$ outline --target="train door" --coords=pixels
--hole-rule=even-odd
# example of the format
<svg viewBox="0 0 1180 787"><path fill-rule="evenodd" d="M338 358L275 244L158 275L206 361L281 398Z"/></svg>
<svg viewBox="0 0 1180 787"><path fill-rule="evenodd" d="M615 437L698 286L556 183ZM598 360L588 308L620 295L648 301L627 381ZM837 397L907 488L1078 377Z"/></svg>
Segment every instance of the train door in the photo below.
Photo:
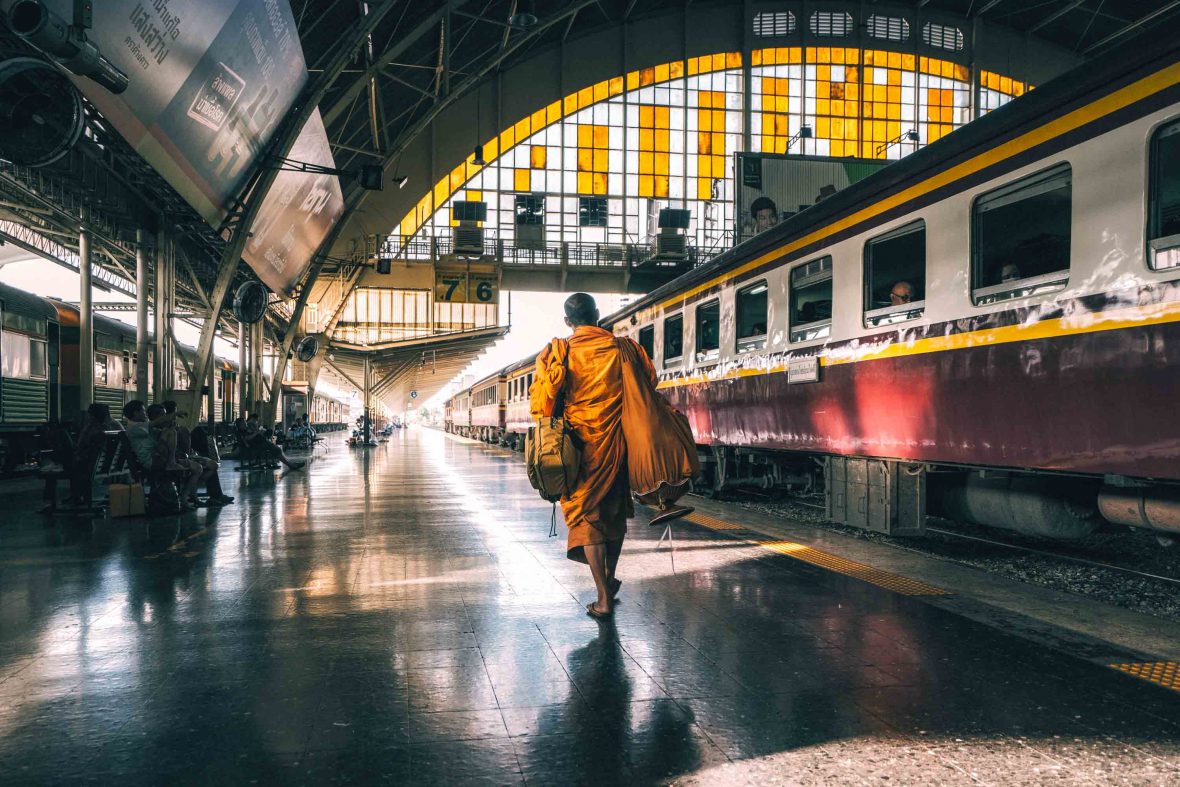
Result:
<svg viewBox="0 0 1180 787"><path fill-rule="evenodd" d="M59 367L60 363L60 325L51 319L48 323L47 338L47 371L49 391L49 416L51 421L60 420L62 416L61 406L60 375Z"/></svg>

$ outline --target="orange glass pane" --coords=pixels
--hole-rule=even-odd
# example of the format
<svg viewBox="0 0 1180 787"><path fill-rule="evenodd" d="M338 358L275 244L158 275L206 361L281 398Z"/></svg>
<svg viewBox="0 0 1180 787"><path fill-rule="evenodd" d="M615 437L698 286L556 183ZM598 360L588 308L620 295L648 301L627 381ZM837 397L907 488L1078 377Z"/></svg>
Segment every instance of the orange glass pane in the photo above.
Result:
<svg viewBox="0 0 1180 787"><path fill-rule="evenodd" d="M669 79L675 79L682 78L685 74L685 64L681 61L674 61L669 64Z"/></svg>
<svg viewBox="0 0 1180 787"><path fill-rule="evenodd" d="M654 130L641 128L639 131L639 150L644 151L649 151L654 150Z"/></svg>
<svg viewBox="0 0 1180 787"><path fill-rule="evenodd" d="M531 123L530 118L524 118L517 122L514 127L515 138L518 140L524 140L531 132Z"/></svg>
<svg viewBox="0 0 1180 787"><path fill-rule="evenodd" d="M824 115L830 114L830 101L826 99L818 99L816 103L816 110L817 114Z"/></svg>
<svg viewBox="0 0 1180 787"><path fill-rule="evenodd" d="M514 189L519 192L526 192L530 190L530 170L526 169L516 169L514 172Z"/></svg>
<svg viewBox="0 0 1180 787"><path fill-rule="evenodd" d="M506 150L512 147L516 141L514 129L510 128L500 133L499 140L499 145L501 150Z"/></svg>
<svg viewBox="0 0 1180 787"><path fill-rule="evenodd" d="M688 73L690 76L697 75L699 72L700 67L699 58L690 58L688 61Z"/></svg>
<svg viewBox="0 0 1180 787"><path fill-rule="evenodd" d="M641 174L654 174L654 153L648 152L639 152L638 171Z"/></svg>
<svg viewBox="0 0 1180 787"><path fill-rule="evenodd" d="M710 178L697 178L697 199L707 201L712 199L712 183Z"/></svg>
<svg viewBox="0 0 1180 787"><path fill-rule="evenodd" d="M648 67L650 68L641 69L639 73L639 82L640 86L645 86L653 84L655 80L655 69Z"/></svg>
<svg viewBox="0 0 1180 787"><path fill-rule="evenodd" d="M830 105L832 114L838 116L844 114L844 110L845 102L841 100L833 100ZM869 111L871 105L866 105L866 111Z"/></svg>
<svg viewBox="0 0 1180 787"><path fill-rule="evenodd" d="M549 124L556 122L562 118L562 109L561 102L557 101L550 104L546 109L546 123Z"/></svg>
<svg viewBox="0 0 1180 787"><path fill-rule="evenodd" d="M469 189L466 193L466 199L470 201L482 201L483 198L482 191Z"/></svg>
<svg viewBox="0 0 1180 787"><path fill-rule="evenodd" d="M530 124L531 128L534 133L543 129L546 124L546 110L543 108L533 113L530 117Z"/></svg>
<svg viewBox="0 0 1180 787"><path fill-rule="evenodd" d="M656 128L664 129L668 129L670 124L670 108L666 106L657 106L655 110L655 124Z"/></svg>
<svg viewBox="0 0 1180 787"><path fill-rule="evenodd" d="M542 145L532 145L530 148L530 167L536 169L545 169L547 165L547 148Z"/></svg>
<svg viewBox="0 0 1180 787"><path fill-rule="evenodd" d="M595 103L606 99L608 96L609 81L602 81L593 85L593 99Z"/></svg>
<svg viewBox="0 0 1180 787"><path fill-rule="evenodd" d="M592 177L592 190L595 195L605 195L607 192L607 173L594 173Z"/></svg>
<svg viewBox="0 0 1180 787"><path fill-rule="evenodd" d="M580 172L590 172L593 168L593 149L579 148L577 152L577 170Z"/></svg>
<svg viewBox="0 0 1180 787"><path fill-rule="evenodd" d="M816 129L815 129L817 137L824 139L829 139L832 137L831 126L831 120L826 117L818 117L816 120Z"/></svg>
<svg viewBox="0 0 1180 787"><path fill-rule="evenodd" d="M740 68L742 65L741 52L728 52L725 56L725 67L729 69Z"/></svg>
<svg viewBox="0 0 1180 787"><path fill-rule="evenodd" d="M753 50L751 54L751 64L754 66L759 66L763 64L763 50Z"/></svg>
<svg viewBox="0 0 1180 787"><path fill-rule="evenodd" d="M667 175L670 171L669 163L670 157L669 153L655 153L655 174L662 174Z"/></svg>
<svg viewBox="0 0 1180 787"><path fill-rule="evenodd" d="M639 105L639 128L654 128L654 121L655 107L652 105Z"/></svg>
<svg viewBox="0 0 1180 787"><path fill-rule="evenodd" d="M593 125L594 143L594 147L604 149L609 146L609 127L602 125Z"/></svg>
<svg viewBox="0 0 1180 787"><path fill-rule="evenodd" d="M592 193L592 185L591 174L587 172L579 172L577 175L577 187L578 193L584 194L588 194Z"/></svg>
<svg viewBox="0 0 1180 787"><path fill-rule="evenodd" d="M610 96L615 96L621 94L623 91L623 77L613 77L609 82L609 86L608 91Z"/></svg>
<svg viewBox="0 0 1180 787"><path fill-rule="evenodd" d="M593 152L593 168L596 173L603 173L607 171L608 167L608 151L603 149L595 149Z"/></svg>
<svg viewBox="0 0 1180 787"><path fill-rule="evenodd" d="M628 91L636 89L639 87L639 71L632 71L627 73L626 78L626 88Z"/></svg>
<svg viewBox="0 0 1180 787"><path fill-rule="evenodd" d="M774 132L776 136L786 137L790 137L789 126L789 119L787 115L777 114L773 116L774 120Z"/></svg>
<svg viewBox="0 0 1180 787"><path fill-rule="evenodd" d="M708 132L700 132L698 135L698 152L706 155L712 152L712 135Z"/></svg>
<svg viewBox="0 0 1180 787"><path fill-rule="evenodd" d="M667 198L669 193L669 180L668 176L656 175L654 178L654 196L658 198ZM603 192L605 194L605 187Z"/></svg>
<svg viewBox="0 0 1180 787"><path fill-rule="evenodd" d="M582 124L577 126L577 143L579 148L589 148L593 147L593 126L586 124Z"/></svg>
<svg viewBox="0 0 1180 787"><path fill-rule="evenodd" d="M563 100L563 115L572 115L578 110L576 93L566 96Z"/></svg>
<svg viewBox="0 0 1180 787"><path fill-rule="evenodd" d="M654 78L657 83L667 82L669 78L669 65L666 63L654 66Z"/></svg>
<svg viewBox="0 0 1180 787"><path fill-rule="evenodd" d="M644 197L650 197L654 196L654 184L652 175L640 175L638 179L639 196Z"/></svg>

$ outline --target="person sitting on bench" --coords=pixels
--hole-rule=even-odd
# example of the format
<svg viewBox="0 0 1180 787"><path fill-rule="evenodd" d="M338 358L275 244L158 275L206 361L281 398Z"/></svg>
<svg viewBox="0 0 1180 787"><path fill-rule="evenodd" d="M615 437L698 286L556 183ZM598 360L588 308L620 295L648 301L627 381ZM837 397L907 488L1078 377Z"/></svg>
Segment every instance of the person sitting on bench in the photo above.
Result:
<svg viewBox="0 0 1180 787"><path fill-rule="evenodd" d="M127 423L127 433L132 449L139 461L148 473L155 494L160 486L171 486L172 482L167 477L168 472L183 472L183 481L176 505L182 510L191 510L195 508L188 500L198 484L200 474L191 468L179 465L176 461L176 444L175 415L166 414L162 405L154 404L147 408L141 400L133 400L125 405L123 410ZM167 507L172 508L173 504L169 501Z"/></svg>
<svg viewBox="0 0 1180 787"><path fill-rule="evenodd" d="M247 449L259 450L267 456L278 460L292 470L298 470L305 466L305 462L293 460L286 456L283 450L268 438L261 426L258 412L253 412L248 416L243 434L244 441Z"/></svg>
<svg viewBox="0 0 1180 787"><path fill-rule="evenodd" d="M211 457L201 455L194 450L192 433L183 423L175 422L176 438L176 462L180 465L189 467L191 472L198 476L198 487L202 482L206 488L209 505L219 506L234 502L234 498L224 495L218 474L219 462ZM175 417L184 413L177 414L177 403L171 399L161 403L166 414ZM199 502L196 498L195 489L186 501L195 505Z"/></svg>

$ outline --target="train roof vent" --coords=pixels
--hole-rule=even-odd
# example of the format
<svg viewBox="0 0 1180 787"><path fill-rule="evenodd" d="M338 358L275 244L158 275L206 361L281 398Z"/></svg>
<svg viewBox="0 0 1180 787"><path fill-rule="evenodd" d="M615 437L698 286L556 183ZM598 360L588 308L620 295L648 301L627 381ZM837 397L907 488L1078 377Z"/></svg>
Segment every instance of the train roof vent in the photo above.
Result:
<svg viewBox="0 0 1180 787"><path fill-rule="evenodd" d="M922 39L924 43L932 47L952 51L962 51L964 47L964 36L961 30L957 27L928 22L923 25L922 32Z"/></svg>
<svg viewBox="0 0 1180 787"><path fill-rule="evenodd" d="M853 19L850 13L841 12L817 11L812 13L809 19L809 29L813 35L825 37L846 37L853 31Z"/></svg>
<svg viewBox="0 0 1180 787"><path fill-rule="evenodd" d="M753 24L753 34L759 38L781 37L794 34L797 28L796 18L794 13L790 11L776 11L772 12L759 12L754 15Z"/></svg>
<svg viewBox="0 0 1180 787"><path fill-rule="evenodd" d="M905 18L876 14L872 14L867 18L866 29L870 37L887 41L904 42L910 38L910 24Z"/></svg>

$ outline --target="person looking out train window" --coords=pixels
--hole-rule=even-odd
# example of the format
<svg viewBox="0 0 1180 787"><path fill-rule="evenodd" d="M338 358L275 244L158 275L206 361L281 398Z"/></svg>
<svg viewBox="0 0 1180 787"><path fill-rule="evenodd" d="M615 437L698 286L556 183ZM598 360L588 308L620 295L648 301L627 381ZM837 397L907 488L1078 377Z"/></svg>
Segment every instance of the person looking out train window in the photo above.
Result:
<svg viewBox="0 0 1180 787"><path fill-rule="evenodd" d="M750 206L750 211L755 223L755 232L760 233L778 224L779 216L776 203L768 197L762 196L754 199Z"/></svg>
<svg viewBox="0 0 1180 787"><path fill-rule="evenodd" d="M902 280L895 283L891 289L890 294L890 301L891 305L904 305L912 302L914 298L914 287L910 282Z"/></svg>

